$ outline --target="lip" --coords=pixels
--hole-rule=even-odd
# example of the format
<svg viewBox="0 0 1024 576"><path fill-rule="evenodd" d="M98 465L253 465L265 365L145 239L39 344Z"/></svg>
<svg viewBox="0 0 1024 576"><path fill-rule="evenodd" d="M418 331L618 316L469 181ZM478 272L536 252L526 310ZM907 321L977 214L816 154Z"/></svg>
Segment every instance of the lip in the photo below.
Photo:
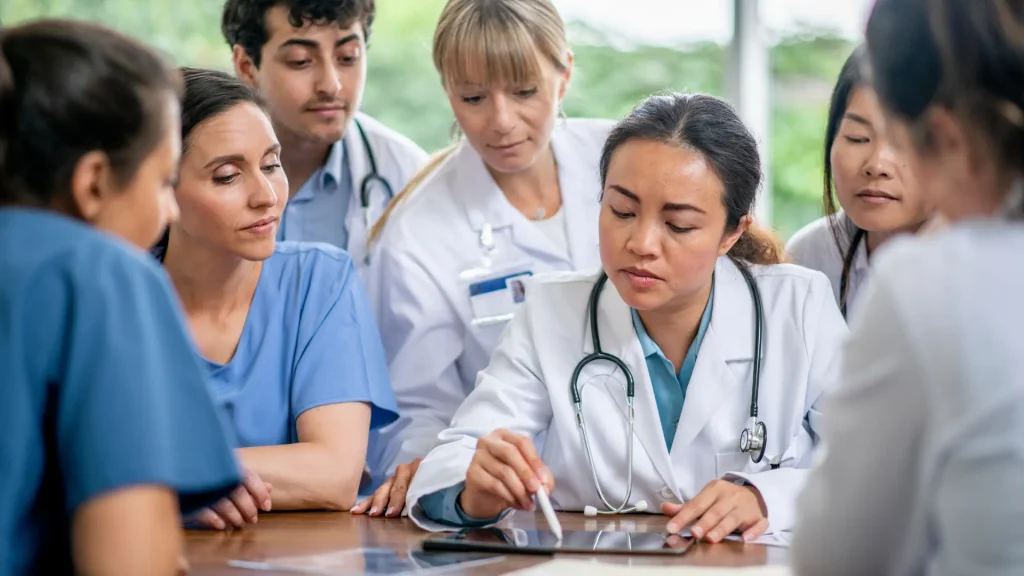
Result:
<svg viewBox="0 0 1024 576"><path fill-rule="evenodd" d="M520 141L504 145L490 145L490 147L500 152L505 153L509 153L517 151L521 146L527 142L525 139Z"/></svg>
<svg viewBox="0 0 1024 576"><path fill-rule="evenodd" d="M320 106L318 107L313 107L307 108L307 111L322 117L332 118L343 114L346 109L344 106Z"/></svg>
<svg viewBox="0 0 1024 576"><path fill-rule="evenodd" d="M650 289L664 279L649 271L634 267L630 267L620 270L623 275L635 290L643 290Z"/></svg>
<svg viewBox="0 0 1024 576"><path fill-rule="evenodd" d="M885 203L898 200L896 197L889 193L878 189L863 189L856 194L856 197L868 203Z"/></svg>
<svg viewBox="0 0 1024 576"><path fill-rule="evenodd" d="M274 230L276 222L278 221L278 217L267 217L256 222L242 229L242 231L249 232L261 235L270 233Z"/></svg>

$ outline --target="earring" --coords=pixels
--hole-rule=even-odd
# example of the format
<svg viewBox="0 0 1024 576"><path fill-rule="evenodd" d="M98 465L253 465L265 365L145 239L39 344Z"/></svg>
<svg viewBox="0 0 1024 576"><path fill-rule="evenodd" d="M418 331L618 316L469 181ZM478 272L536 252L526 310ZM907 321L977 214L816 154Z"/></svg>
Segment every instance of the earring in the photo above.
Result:
<svg viewBox="0 0 1024 576"><path fill-rule="evenodd" d="M565 112L561 101L560 100L558 107L558 115L564 125L566 122L567 124L568 118Z"/></svg>
<svg viewBox="0 0 1024 576"><path fill-rule="evenodd" d="M450 140L455 141L462 137L462 133L461 128L457 121L453 120L450 130Z"/></svg>

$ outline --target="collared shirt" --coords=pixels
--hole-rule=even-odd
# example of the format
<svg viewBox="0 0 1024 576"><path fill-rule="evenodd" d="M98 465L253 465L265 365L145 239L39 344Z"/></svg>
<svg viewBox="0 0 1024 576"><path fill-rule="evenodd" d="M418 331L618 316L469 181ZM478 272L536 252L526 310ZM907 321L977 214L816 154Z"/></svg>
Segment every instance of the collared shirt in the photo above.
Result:
<svg viewBox="0 0 1024 576"><path fill-rule="evenodd" d="M278 234L278 241L326 242L343 249L348 247L348 231L345 223L354 190L351 173L345 153L344 140L339 140L332 146L326 161L301 187L289 202L284 212Z"/></svg>
<svg viewBox="0 0 1024 576"><path fill-rule="evenodd" d="M704 310L696 336L690 346L678 373L658 345L648 334L637 310L632 309L633 324L646 360L665 441L670 452L682 410L687 388L695 365L701 344L710 323L714 291L713 287Z"/></svg>
<svg viewBox="0 0 1024 576"><path fill-rule="evenodd" d="M710 323L713 305L714 286L712 290L702 316L696 337L690 346L678 373L654 340L648 335L637 311L632 309L633 325L645 356L646 362L667 447L670 451L682 411L685 395L696 361L701 344ZM458 496L464 488L465 482L422 497L418 503L425 515L437 522L451 526L466 527L477 527L491 524L499 520L500 516L484 520L478 520L468 516L458 504Z"/></svg>

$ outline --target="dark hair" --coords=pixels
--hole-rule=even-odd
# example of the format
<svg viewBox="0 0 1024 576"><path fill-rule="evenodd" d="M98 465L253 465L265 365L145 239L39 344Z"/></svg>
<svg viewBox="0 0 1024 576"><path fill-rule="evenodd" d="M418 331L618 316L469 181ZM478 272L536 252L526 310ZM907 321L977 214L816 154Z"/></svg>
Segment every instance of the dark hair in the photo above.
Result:
<svg viewBox="0 0 1024 576"><path fill-rule="evenodd" d="M865 73L865 48L859 45L848 57L841 70L830 100L824 147L823 204L830 231L839 254L843 255L843 262L841 287L847 286L849 273L855 251L865 232L847 217L842 219L838 217L838 202L834 185L831 155L833 146L849 104L850 97L855 89L870 85ZM845 307L846 293L840 294L841 306Z"/></svg>
<svg viewBox="0 0 1024 576"><path fill-rule="evenodd" d="M1024 4L1008 0L879 0L870 17L867 30L868 51L876 89L884 108L908 122L916 147L923 149L930 147L932 137L922 120L925 110L934 105L949 108L988 140L1002 169L1024 173L1024 12Z"/></svg>
<svg viewBox="0 0 1024 576"><path fill-rule="evenodd" d="M239 104L251 103L265 110L264 103L256 91L238 79L222 72L210 70L190 68L181 68L181 73L184 80L184 93L181 109L181 135L184 153L187 153L192 143L191 135L195 128L210 119L220 115ZM169 240L169 228L151 251L154 256L162 262L166 253Z"/></svg>
<svg viewBox="0 0 1024 576"><path fill-rule="evenodd" d="M97 150L107 155L116 178L122 185L132 180L143 161L153 152L166 130L164 108L179 92L180 81L159 55L130 38L94 24L67 20L44 20L0 31L0 203L46 206L68 193L72 176L81 157Z"/></svg>
<svg viewBox="0 0 1024 576"><path fill-rule="evenodd" d="M368 43L375 14L375 0L227 0L223 10L221 29L224 37L228 44L241 46L257 68L261 65L261 52L268 39L265 17L268 10L279 5L288 9L288 20L293 27L300 27L307 23L322 24L336 23L346 27L358 20L362 25L365 39Z"/></svg>
<svg viewBox="0 0 1024 576"><path fill-rule="evenodd" d="M727 213L725 231L735 230L741 219L752 213L762 176L760 158L756 141L731 106L721 99L709 95L673 93L648 97L612 129L604 146L600 162L602 190L605 184L611 159L618 148L631 140L642 139L691 149L698 152L710 163L723 185L723 202ZM775 264L782 261L782 248L780 242L770 232L751 226L734 245L728 254L735 259L754 264Z"/></svg>

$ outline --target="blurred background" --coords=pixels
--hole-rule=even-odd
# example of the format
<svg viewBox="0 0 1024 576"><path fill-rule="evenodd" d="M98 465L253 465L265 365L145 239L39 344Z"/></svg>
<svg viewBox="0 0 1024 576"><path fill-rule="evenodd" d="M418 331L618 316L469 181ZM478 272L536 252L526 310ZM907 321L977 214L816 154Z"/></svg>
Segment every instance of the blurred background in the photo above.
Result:
<svg viewBox="0 0 1024 576"><path fill-rule="evenodd" d="M843 62L858 40L872 0L553 0L568 23L576 60L575 77L564 107L569 116L620 118L645 96L665 89L699 91L737 99L736 78L750 79L752 69L737 65L741 51L750 65L750 40L756 41L753 76L764 67L764 86L753 88L764 117L756 120L755 132L762 133L768 159L765 212L761 215L785 238L821 214L823 136L831 88ZM433 29L445 0L379 0L368 54L369 66L363 109L418 142L425 150L434 151L448 142L452 117L429 54ZM178 64L230 70L230 52L219 31L222 0L0 0L0 24L9 25L41 17L72 17L100 22L142 39L167 53ZM747 47L733 42L734 30L741 28L738 5L757 5L756 24L741 31Z"/></svg>

